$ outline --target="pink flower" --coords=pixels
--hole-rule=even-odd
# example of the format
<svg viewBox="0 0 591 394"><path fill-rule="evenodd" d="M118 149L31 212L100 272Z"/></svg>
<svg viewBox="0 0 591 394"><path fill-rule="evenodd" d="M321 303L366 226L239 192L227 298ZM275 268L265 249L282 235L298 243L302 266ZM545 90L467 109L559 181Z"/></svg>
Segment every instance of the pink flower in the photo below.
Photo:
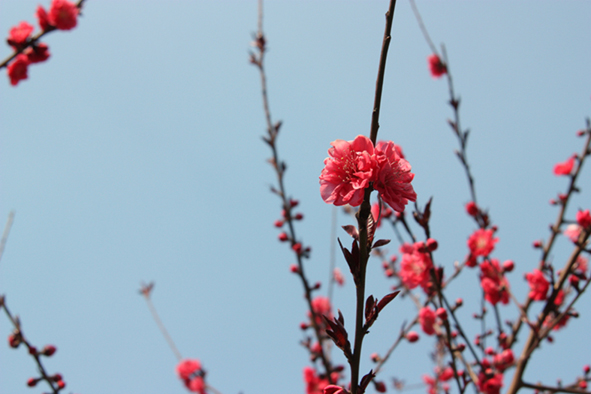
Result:
<svg viewBox="0 0 591 394"><path fill-rule="evenodd" d="M345 282L345 279L342 272L341 271L337 266L333 271L333 278L336 283L341 286L343 286Z"/></svg>
<svg viewBox="0 0 591 394"><path fill-rule="evenodd" d="M50 27L52 27L48 19L48 15L44 7L40 5L39 5L36 11L36 16L38 20L38 23L40 27L43 31L47 31Z"/></svg>
<svg viewBox="0 0 591 394"><path fill-rule="evenodd" d="M383 200L393 209L398 212L404 211L405 205L410 201L416 201L417 196L411 184L415 174L410 172L411 168L410 164L403 158L399 154L396 149L396 145L390 141L387 142L381 141L376 146L376 158L379 164L379 170L373 186L380 194Z"/></svg>
<svg viewBox="0 0 591 394"><path fill-rule="evenodd" d="M571 241L576 243L578 240L581 233L582 228L579 225L575 224L569 224L563 232L564 235L568 237Z"/></svg>
<svg viewBox="0 0 591 394"><path fill-rule="evenodd" d="M509 296L508 291L509 285L506 279L502 273L500 265L497 259L492 259L489 261L487 260L481 263L480 267L481 269L481 285L485 293L485 299L495 306L499 301L507 305L509 301Z"/></svg>
<svg viewBox="0 0 591 394"><path fill-rule="evenodd" d="M430 278L430 270L433 265L428 253L419 252L418 243L413 244L415 245L405 244L399 249L402 254L400 266L399 275L404 285L411 289L415 288L420 285L425 287L428 283Z"/></svg>
<svg viewBox="0 0 591 394"><path fill-rule="evenodd" d="M579 210L576 215L576 219L578 224L583 228L591 228L591 217L590 210L588 209L584 211Z"/></svg>
<svg viewBox="0 0 591 394"><path fill-rule="evenodd" d="M182 380L189 379L192 374L201 370L201 364L199 360L193 359L184 359L176 366L176 371L178 375Z"/></svg>
<svg viewBox="0 0 591 394"><path fill-rule="evenodd" d="M323 200L327 203L332 203L337 206L348 204L359 207L364 197L364 191L376 177L377 162L374 156L374 148L370 139L364 136L359 135L352 141L336 140L331 143L333 147L328 150L329 157L324 160L325 167L322 171L320 177L320 189Z"/></svg>
<svg viewBox="0 0 591 394"><path fill-rule="evenodd" d="M467 242L470 252L472 256L487 256L491 253L494 248L495 243L498 242L498 238L493 238L493 230L478 229L470 236Z"/></svg>
<svg viewBox="0 0 591 394"><path fill-rule="evenodd" d="M50 55L47 44L43 43L38 44L28 48L23 52L27 57L30 63L37 63L42 62L48 59Z"/></svg>
<svg viewBox="0 0 591 394"><path fill-rule="evenodd" d="M430 71L431 74L433 78L438 78L447 73L447 67L442 61L437 54L432 54L427 58Z"/></svg>
<svg viewBox="0 0 591 394"><path fill-rule="evenodd" d="M67 0L52 0L52 2L47 17L49 24L50 24L61 30L69 30L74 28L77 24L77 19L79 12L78 7L73 3Z"/></svg>
<svg viewBox="0 0 591 394"><path fill-rule="evenodd" d="M493 363L496 369L502 372L503 371L513 364L514 360L514 355L511 349L507 349L500 353L498 354L493 357Z"/></svg>
<svg viewBox="0 0 591 394"><path fill-rule="evenodd" d="M319 377L314 369L310 367L305 367L303 371L304 379L306 386L306 394L323 394L326 388L330 387L328 379L325 377ZM333 381L337 383L338 377L338 373L334 372L331 375Z"/></svg>
<svg viewBox="0 0 591 394"><path fill-rule="evenodd" d="M495 374L491 377L487 377L484 372L480 372L478 378L478 389L481 393L486 394L499 394L500 390L503 385L503 376L501 373Z"/></svg>
<svg viewBox="0 0 591 394"><path fill-rule="evenodd" d="M15 50L21 47L26 44L27 41L30 37L33 31L34 27L27 22L22 20L18 25L11 28L9 32L9 35L7 39L8 44L12 46Z"/></svg>
<svg viewBox="0 0 591 394"><path fill-rule="evenodd" d="M333 385L328 385L323 389L324 394L345 394L346 392L342 387Z"/></svg>
<svg viewBox="0 0 591 394"><path fill-rule="evenodd" d="M423 331L428 335L432 335L436 333L434 327L436 319L436 315L434 311L429 307L423 307L419 313L419 322Z"/></svg>
<svg viewBox="0 0 591 394"><path fill-rule="evenodd" d="M537 301L541 301L546 300L549 287L549 283L540 270L534 268L533 272L525 274L525 277L531 290L528 295L532 300Z"/></svg>
<svg viewBox="0 0 591 394"><path fill-rule="evenodd" d="M184 382L185 386L189 391L204 394L206 393L205 387L204 376L204 372L201 367L199 360L193 359L184 359L176 366L176 371L180 379Z"/></svg>
<svg viewBox="0 0 591 394"><path fill-rule="evenodd" d="M19 54L7 67L7 72L10 79L11 85L16 86L20 80L28 79L28 66L30 62L28 58L25 54Z"/></svg>
<svg viewBox="0 0 591 394"><path fill-rule="evenodd" d="M565 175L570 175L571 172L574 166L575 156L572 156L572 157L565 161L566 162L558 163L556 164L553 171L556 176Z"/></svg>

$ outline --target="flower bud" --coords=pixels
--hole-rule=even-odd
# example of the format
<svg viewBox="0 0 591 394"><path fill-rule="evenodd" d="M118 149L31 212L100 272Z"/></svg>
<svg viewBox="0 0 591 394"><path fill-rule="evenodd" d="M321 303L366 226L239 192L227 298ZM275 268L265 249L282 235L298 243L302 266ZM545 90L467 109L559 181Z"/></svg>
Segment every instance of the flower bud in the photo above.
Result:
<svg viewBox="0 0 591 394"><path fill-rule="evenodd" d="M414 342L418 341L419 337L418 333L414 331L411 331L407 333L405 337L410 343L414 343Z"/></svg>
<svg viewBox="0 0 591 394"><path fill-rule="evenodd" d="M51 345L46 345L41 352L41 354L42 354L49 357L50 356L52 356L56 351L57 350L55 346Z"/></svg>
<svg viewBox="0 0 591 394"><path fill-rule="evenodd" d="M514 263L512 260L508 260L503 263L503 271L505 272L509 272L513 271L514 267Z"/></svg>
<svg viewBox="0 0 591 394"><path fill-rule="evenodd" d="M33 378L29 378L27 382L27 386L31 387L35 387L38 381L37 379Z"/></svg>
<svg viewBox="0 0 591 394"><path fill-rule="evenodd" d="M447 312L444 308L441 307L437 309L436 312L437 317L444 321L446 321L448 317Z"/></svg>
<svg viewBox="0 0 591 394"><path fill-rule="evenodd" d="M284 232L283 232L279 234L278 239L283 242L287 241L289 239L288 235Z"/></svg>

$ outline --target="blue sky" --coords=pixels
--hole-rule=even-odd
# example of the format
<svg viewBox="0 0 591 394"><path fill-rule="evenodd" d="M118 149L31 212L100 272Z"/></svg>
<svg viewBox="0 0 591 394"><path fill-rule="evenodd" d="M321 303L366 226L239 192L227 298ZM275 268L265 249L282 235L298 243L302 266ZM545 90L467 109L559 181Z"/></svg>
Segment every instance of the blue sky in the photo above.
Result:
<svg viewBox="0 0 591 394"><path fill-rule="evenodd" d="M72 393L185 393L174 373L175 360L137 292L140 281L156 281L153 300L183 356L202 360L211 384L224 393L303 392L302 368L308 364L298 324L306 318L301 286L287 268L294 261L272 224L280 215L280 203L268 190L276 178L266 162L270 152L261 140L264 124L257 71L247 63L249 44L256 27L256 1L87 1L77 29L46 36L52 56L47 63L31 66L28 79L15 88L0 77L0 219L14 209L17 215L0 268L0 288L13 312L20 314L25 332L34 344L54 343L59 351L46 363L48 370L62 373ZM478 198L499 227L498 259L513 259L517 266L510 279L521 299L528 290L521 276L539 263L530 242L546 237L558 211L547 202L566 187L566 180L552 176L552 166L580 150L582 142L574 136L591 114L590 2L556 2L442 2L430 1L417 3L436 45L445 42L458 94L462 97L462 125L471 130L468 154L476 180ZM386 1L270 1L265 8L265 27L269 48L267 66L273 118L284 121L278 147L288 165L286 184L305 216L296 231L314 251L307 267L312 280L327 282L332 208L320 199L318 179L330 141L368 134ZM470 199L461 167L453 153L457 143L445 121L450 115L445 81L431 79L425 62L429 52L406 0L398 2L385 84L379 137L400 143L416 175L414 183L421 205L434 195L432 226L440 247L434 258L447 268L467 254L465 241L474 228L462 207ZM588 318L583 312L551 345L546 344L525 375L529 381L571 381L589 361ZM424 336L417 344L400 346L381 378L397 376L413 384L432 369L428 354L432 341ZM365 344L364 370L370 369L369 354L387 349L404 320L413 318L412 307L396 300L381 314ZM36 370L24 351L0 346L0 393L28 392L25 382ZM0 31L5 32L23 19L33 23L37 0L0 1ZM470 316L480 299L474 272L468 272L450 294L466 298L465 317ZM378 297L388 292L390 286L375 258L369 268L369 291ZM349 283L335 293L334 303L351 323L355 288ZM583 193L574 199L569 211L571 219L578 207L589 208L590 177L585 172L581 180ZM569 243L562 241L551 256L557 265L569 255ZM11 332L6 318L0 318L0 337ZM514 308L505 307L503 316L514 317ZM339 214L339 225L349 224L351 219ZM579 311L589 310L589 300L581 301ZM1 47L0 58L9 55L9 46ZM344 261L337 255L337 264L346 272Z"/></svg>

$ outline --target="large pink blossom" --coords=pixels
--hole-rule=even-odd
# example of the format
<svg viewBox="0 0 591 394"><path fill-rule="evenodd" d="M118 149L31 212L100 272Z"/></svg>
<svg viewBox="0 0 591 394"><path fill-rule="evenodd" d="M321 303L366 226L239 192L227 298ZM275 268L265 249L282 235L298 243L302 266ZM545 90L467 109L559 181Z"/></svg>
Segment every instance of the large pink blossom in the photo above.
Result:
<svg viewBox="0 0 591 394"><path fill-rule="evenodd" d="M590 210L588 209L584 211L583 210L579 210L576 215L576 218L577 222L581 227L586 228L591 228L591 217Z"/></svg>
<svg viewBox="0 0 591 394"><path fill-rule="evenodd" d="M411 172L411 166L399 153L394 143L390 141L386 142L380 140L375 147L376 157L379 164L379 170L373 186L380 194L382 199L393 209L398 212L404 211L405 205L410 201L416 201L417 196L411 184L414 176Z"/></svg>
<svg viewBox="0 0 591 394"><path fill-rule="evenodd" d="M331 143L332 147L328 151L329 157L324 160L325 166L320 175L320 189L323 200L327 203L332 203L337 206L348 204L352 206L358 206L362 203L364 196L364 191L376 177L377 171L377 162L374 156L374 148L370 139L359 134L353 141L336 140Z"/></svg>

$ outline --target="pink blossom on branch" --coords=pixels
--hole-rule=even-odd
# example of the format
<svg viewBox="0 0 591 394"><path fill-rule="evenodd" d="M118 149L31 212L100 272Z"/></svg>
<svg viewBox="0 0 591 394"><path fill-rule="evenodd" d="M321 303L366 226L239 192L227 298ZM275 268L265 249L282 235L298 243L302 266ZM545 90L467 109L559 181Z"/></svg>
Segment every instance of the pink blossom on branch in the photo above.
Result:
<svg viewBox="0 0 591 394"><path fill-rule="evenodd" d="M537 301L541 301L546 300L548 290L550 285L548 281L540 270L534 268L533 272L525 274L525 277L531 290L528 295L532 300Z"/></svg>
<svg viewBox="0 0 591 394"><path fill-rule="evenodd" d="M491 253L494 248L495 243L498 242L498 238L493 238L494 234L492 230L477 229L468 239L467 244L470 250L472 256L487 256Z"/></svg>
<svg viewBox="0 0 591 394"><path fill-rule="evenodd" d="M377 143L375 151L377 160L379 164L379 169L376 181L374 183L374 187L380 194L382 199L393 209L398 212L404 211L405 205L410 201L416 201L417 196L411 184L415 174L410 172L411 168L410 164L403 158L399 154L394 143L390 141L387 142L381 141Z"/></svg>
<svg viewBox="0 0 591 394"><path fill-rule="evenodd" d="M433 78L438 78L442 76L447 73L447 66L442 61L438 55L434 54L432 54L427 58L430 72Z"/></svg>
<svg viewBox="0 0 591 394"><path fill-rule="evenodd" d="M204 380L204 372L201 367L199 360L193 359L184 359L177 365L176 370L178 376L182 380L186 387L189 391L194 392L201 394L206 394L206 386Z"/></svg>
<svg viewBox="0 0 591 394"><path fill-rule="evenodd" d="M7 43L15 49L17 49L25 45L30 37L33 31L34 27L27 22L22 20L18 25L11 28L9 32L9 35L7 39Z"/></svg>
<svg viewBox="0 0 591 394"><path fill-rule="evenodd" d="M580 210L579 210L576 215L576 219L578 224L583 228L588 229L586 228L591 228L591 217L590 210L588 209L584 211Z"/></svg>
<svg viewBox="0 0 591 394"><path fill-rule="evenodd" d="M499 301L504 304L508 304L509 300L509 292L508 294L509 284L503 274L498 260L497 259L485 260L480 266L481 272L480 279L481 277L481 285L485 294L485 299L495 306Z"/></svg>
<svg viewBox="0 0 591 394"><path fill-rule="evenodd" d="M415 288L420 285L423 287L427 287L430 277L430 271L433 265L428 253L424 253L419 250L420 243L415 243L413 246L405 242L400 249L402 256L400 266L399 275L404 285L410 289Z"/></svg>
<svg viewBox="0 0 591 394"><path fill-rule="evenodd" d="M419 322L423 331L428 335L432 335L435 334L435 328L434 328L436 321L436 316L435 311L429 307L423 307L419 313Z"/></svg>
<svg viewBox="0 0 591 394"><path fill-rule="evenodd" d="M28 68L30 61L25 54L19 54L7 67L7 73L10 79L11 85L16 86L20 80L24 80L28 78Z"/></svg>
<svg viewBox="0 0 591 394"><path fill-rule="evenodd" d="M574 166L575 156L572 156L572 157L565 161L566 162L557 163L554 167L553 171L556 176L566 175L570 175Z"/></svg>
<svg viewBox="0 0 591 394"><path fill-rule="evenodd" d="M364 191L376 177L377 162L374 156L374 148L370 139L364 136L359 135L352 141L336 140L331 143L332 147L328 151L329 157L324 160L325 166L320 175L320 189L323 200L327 203L332 203L337 206L348 204L352 206L358 206L362 203L364 196Z"/></svg>
<svg viewBox="0 0 591 394"><path fill-rule="evenodd" d="M67 0L53 0L51 4L47 17L48 23L60 30L72 30L77 24L77 19L79 12L77 5Z"/></svg>

